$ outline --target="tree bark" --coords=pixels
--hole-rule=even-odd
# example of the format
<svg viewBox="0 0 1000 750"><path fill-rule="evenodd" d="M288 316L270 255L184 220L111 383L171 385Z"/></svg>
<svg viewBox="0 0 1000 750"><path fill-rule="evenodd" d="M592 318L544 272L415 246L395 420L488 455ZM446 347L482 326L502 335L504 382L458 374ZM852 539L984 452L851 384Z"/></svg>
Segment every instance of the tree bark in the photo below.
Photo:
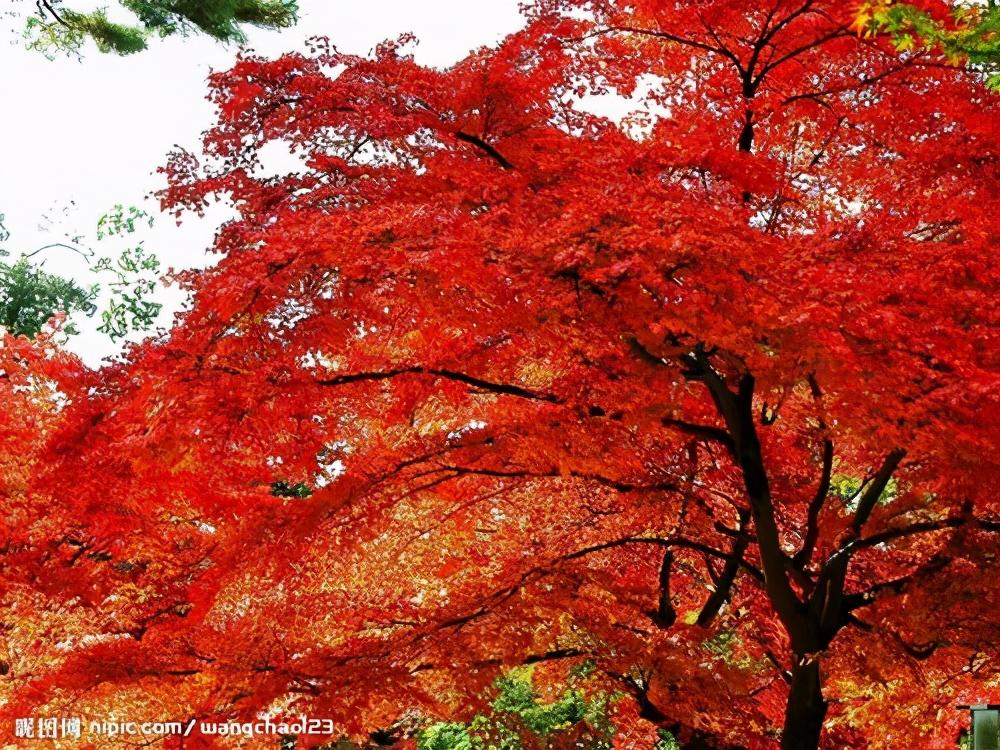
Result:
<svg viewBox="0 0 1000 750"><path fill-rule="evenodd" d="M820 664L818 660L796 655L792 674L780 750L818 750L823 724L827 710L827 702L823 699Z"/></svg>
<svg viewBox="0 0 1000 750"><path fill-rule="evenodd" d="M701 609L696 622L699 626L706 627L714 620L730 597L732 588L741 569L741 562L749 546L751 539L745 528L750 517L750 510L739 510L739 523L737 527L738 536L732 548L732 556L726 563L713 592Z"/></svg>
<svg viewBox="0 0 1000 750"><path fill-rule="evenodd" d="M671 602L671 591L670 584L671 568L673 560L673 551L669 549L664 553L659 576L659 583L660 587L658 607L655 619L658 626L665 629L669 628L676 622L677 616L676 611Z"/></svg>

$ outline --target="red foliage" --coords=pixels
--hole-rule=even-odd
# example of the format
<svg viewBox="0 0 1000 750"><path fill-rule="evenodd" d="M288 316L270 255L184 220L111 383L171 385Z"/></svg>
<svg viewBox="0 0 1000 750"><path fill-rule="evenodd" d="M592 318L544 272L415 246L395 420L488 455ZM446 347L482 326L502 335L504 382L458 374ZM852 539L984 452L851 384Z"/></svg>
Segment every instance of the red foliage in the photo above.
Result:
<svg viewBox="0 0 1000 750"><path fill-rule="evenodd" d="M829 699L823 742L830 747L949 746L961 717L950 709L988 679L998 637L991 572L999 523L998 456L997 105L970 73L853 36L851 4L540 0L529 11L527 28L445 70L424 69L405 54L405 38L364 59L325 47L271 61L247 57L211 80L221 119L205 138L204 158L180 152L168 164L164 205L180 212L226 194L240 213L218 233L219 265L186 278L196 300L167 340L143 344L61 415L61 430L33 470L34 502L56 504L74 519L73 541L58 529L44 542L9 532L40 554L21 565L50 597L20 639L8 708L72 705L175 717L250 717L263 710L330 717L354 736L391 726L408 712L461 717L503 666L552 658L589 658L636 702L621 736L649 736L648 721L748 748L813 747ZM644 115L620 123L586 111L604 93L634 95ZM286 145L303 163L293 175L268 175L262 163L273 143ZM309 497L274 489L307 486Z"/></svg>

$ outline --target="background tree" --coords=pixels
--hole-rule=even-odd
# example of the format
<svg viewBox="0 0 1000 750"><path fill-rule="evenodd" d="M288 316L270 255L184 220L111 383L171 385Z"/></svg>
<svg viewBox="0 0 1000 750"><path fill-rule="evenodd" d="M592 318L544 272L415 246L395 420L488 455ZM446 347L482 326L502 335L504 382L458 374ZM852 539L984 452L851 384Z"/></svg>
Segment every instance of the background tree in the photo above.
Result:
<svg viewBox="0 0 1000 750"><path fill-rule="evenodd" d="M97 310L94 301L97 294L96 287L83 288L71 280L52 274L32 265L28 259L23 257L11 264L0 262L0 326L13 335L36 336L55 314L61 313L70 316L77 311L90 316ZM78 331L71 322L61 329L69 335Z"/></svg>
<svg viewBox="0 0 1000 750"><path fill-rule="evenodd" d="M701 3L544 0L530 7L527 28L443 71L420 67L396 41L363 58L323 48L270 61L248 56L210 81L220 117L199 154L177 153L166 168L165 206L182 212L229 194L240 215L219 230L217 266L182 277L196 298L170 337L135 346L128 361L66 386L71 400L18 508L33 522L3 529L17 555L3 571L22 618L14 634L4 715L74 712L213 720L303 714L331 717L358 739L411 715L461 721L474 716L497 673L516 665L593 661L605 688L631 697L612 721L617 737L648 748L663 727L722 748L947 747L962 715L937 712L996 682L995 575L1000 426L996 296L997 105L975 74L852 32L855 9L836 2ZM621 124L588 111L589 94L634 95L639 112ZM277 142L303 157L301 171L268 176L257 155Z"/></svg>
<svg viewBox="0 0 1000 750"><path fill-rule="evenodd" d="M1000 8L994 0L950 4L930 3L928 8L887 0L860 4L856 26L860 32L869 34L884 33L891 35L899 51L906 52L922 46L939 52L952 63L969 64L983 72L987 87L1000 91Z"/></svg>
<svg viewBox="0 0 1000 750"><path fill-rule="evenodd" d="M47 245L19 258L13 263L0 263L0 324L8 334L32 338L38 335L54 317L63 316L58 328L60 334L74 335L80 332L72 319L75 312L90 317L100 310L101 324L97 329L115 341L134 331L147 331L153 326L162 306L153 300L160 279L158 258L144 247L144 241L134 236L143 224L152 225L152 217L137 208L118 205L98 219L96 237L98 242L114 239L127 240L127 245L115 255L99 257L88 269L101 280L83 288L75 280L44 270L45 260L37 262L33 258L46 251L58 250L79 254L89 262L96 253L93 248L80 247L83 237ZM0 216L0 242L10 239ZM0 249L0 255L7 256L8 251Z"/></svg>
<svg viewBox="0 0 1000 750"><path fill-rule="evenodd" d="M202 33L222 42L242 43L245 39L243 25L272 29L287 28L295 23L297 10L295 0L120 0L118 4L135 15L135 23L120 23L109 18L104 8L88 11L77 10L60 0L40 0L36 3L37 13L28 16L25 31L30 47L48 54L64 52L79 54L87 40L93 41L100 51L125 55L145 50L150 37L162 37L178 34Z"/></svg>

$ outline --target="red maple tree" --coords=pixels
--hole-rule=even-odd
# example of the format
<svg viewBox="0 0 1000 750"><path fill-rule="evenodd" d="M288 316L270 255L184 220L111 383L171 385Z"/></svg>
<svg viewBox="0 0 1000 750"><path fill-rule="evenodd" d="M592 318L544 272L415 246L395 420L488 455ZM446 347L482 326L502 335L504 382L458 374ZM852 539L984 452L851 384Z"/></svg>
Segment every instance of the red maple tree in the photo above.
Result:
<svg viewBox="0 0 1000 750"><path fill-rule="evenodd" d="M69 530L9 530L26 555L20 572L58 600L34 628L45 632L12 668L11 713L29 706L73 705L210 719L252 716L263 710L331 716L352 736L390 727L412 711L447 716L465 712L503 666L589 659L635 702L619 718L624 745L648 745L654 724L746 748L949 746L961 716L939 713L993 678L997 599L990 577L999 522L998 410L997 102L971 73L852 34L853 9L831 1L703 2L541 0L528 9L527 28L443 71L417 65L400 39L360 58L325 46L270 61L248 56L210 82L220 121L206 136L204 157L178 152L169 163L165 204L180 211L229 195L239 215L219 230L215 268L183 276L195 299L168 338L135 348L127 361L79 385L30 487L36 506L63 503ZM637 112L621 121L593 114L603 96L631 97ZM266 172L276 143L302 161L292 175Z"/></svg>

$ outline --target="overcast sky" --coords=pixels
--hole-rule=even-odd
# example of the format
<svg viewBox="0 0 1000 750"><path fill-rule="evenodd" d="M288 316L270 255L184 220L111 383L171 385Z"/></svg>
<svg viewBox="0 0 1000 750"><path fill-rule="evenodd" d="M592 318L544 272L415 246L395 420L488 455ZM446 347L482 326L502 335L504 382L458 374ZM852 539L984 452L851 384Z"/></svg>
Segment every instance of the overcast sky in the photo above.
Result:
<svg viewBox="0 0 1000 750"><path fill-rule="evenodd" d="M9 31L0 36L0 98L6 111L0 119L0 209L11 237L3 246L14 255L62 240L66 234L92 233L98 217L117 203L139 205L158 216L154 228L144 235L146 247L158 254L166 267L185 268L204 265L212 260L206 254L216 225L226 214L215 211L204 221L190 217L178 228L172 218L158 215L157 204L147 196L163 184L156 171L174 144L197 149L199 134L213 122L213 109L204 99L207 72L229 67L237 50L200 37L155 40L147 51L124 59L88 49L82 61L66 57L52 61L25 49ZM456 0L299 0L301 15L298 27L278 33L249 30L249 46L267 56L304 48L304 39L323 34L344 51L367 53L378 41L412 31L420 38L415 57L424 64L447 66L478 46L494 43L522 25L515 0L490 0L478 3ZM97 321L79 321L83 333L68 344L93 366L119 348L94 331ZM91 281L84 261L71 251L56 249L41 253L47 270ZM104 253L116 252L122 245L97 245ZM69 6L86 9L94 4L75 0ZM164 299L175 308L179 298L165 294Z"/></svg>

